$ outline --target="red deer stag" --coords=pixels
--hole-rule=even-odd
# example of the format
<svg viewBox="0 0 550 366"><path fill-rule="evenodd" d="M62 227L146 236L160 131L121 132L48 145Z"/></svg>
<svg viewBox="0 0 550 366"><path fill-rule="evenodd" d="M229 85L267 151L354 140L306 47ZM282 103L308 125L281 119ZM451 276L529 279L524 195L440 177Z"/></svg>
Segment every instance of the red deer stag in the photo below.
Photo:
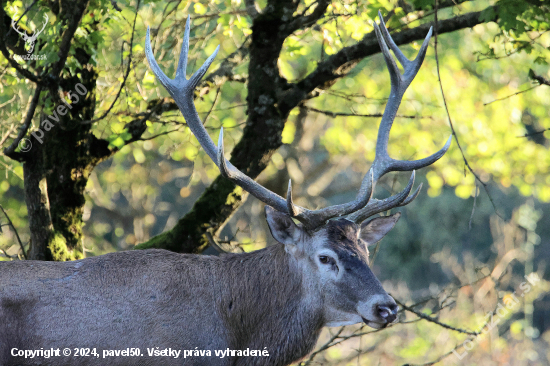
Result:
<svg viewBox="0 0 550 366"><path fill-rule="evenodd" d="M178 105L189 127L223 175L265 203L268 226L277 244L251 253L210 256L179 254L163 250L126 251L70 262L13 261L0 263L0 365L287 365L307 355L313 349L323 326L338 326L363 322L374 328L382 328L395 321L398 307L369 268L368 246L380 240L397 222L400 213L364 221L369 217L394 207L406 205L417 196L420 186L411 196L415 170L435 162L447 151L451 140L436 154L417 161L401 161L390 158L387 151L390 130L403 94L417 73L425 56L431 34L430 30L415 60L410 62L393 42L381 18L381 26L375 25L375 31L391 76L391 93L379 128L375 160L364 178L356 199L350 202L316 210L309 210L293 204L290 183L286 199L266 189L236 169L224 156L221 131L217 148L201 123L193 102L193 92L215 57L217 49L188 81L186 74L190 22L188 18L176 78L172 81L161 71L152 53L148 29L145 44L146 55L153 72ZM389 171L414 171L407 186L401 193L383 200L370 199L377 180ZM402 75L388 49L392 51L405 70ZM64 356L60 351L71 352L72 356Z"/></svg>

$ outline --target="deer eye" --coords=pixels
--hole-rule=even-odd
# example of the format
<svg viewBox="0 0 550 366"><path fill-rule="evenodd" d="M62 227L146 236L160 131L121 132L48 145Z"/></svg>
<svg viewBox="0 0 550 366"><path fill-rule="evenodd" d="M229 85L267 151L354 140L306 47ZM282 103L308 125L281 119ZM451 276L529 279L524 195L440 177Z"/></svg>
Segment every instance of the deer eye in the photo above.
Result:
<svg viewBox="0 0 550 366"><path fill-rule="evenodd" d="M319 260L322 264L326 264L330 263L330 258L327 256L321 255L320 257L319 255Z"/></svg>

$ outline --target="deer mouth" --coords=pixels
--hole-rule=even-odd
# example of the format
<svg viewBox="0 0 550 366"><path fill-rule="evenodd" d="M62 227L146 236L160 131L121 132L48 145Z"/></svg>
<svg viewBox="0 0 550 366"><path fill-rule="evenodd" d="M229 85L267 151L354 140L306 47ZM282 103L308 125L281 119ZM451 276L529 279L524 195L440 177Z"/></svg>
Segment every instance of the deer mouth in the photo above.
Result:
<svg viewBox="0 0 550 366"><path fill-rule="evenodd" d="M384 322L384 323L372 321L369 320L364 317L361 317L364 323L370 327L376 329L382 329L388 326L390 323Z"/></svg>

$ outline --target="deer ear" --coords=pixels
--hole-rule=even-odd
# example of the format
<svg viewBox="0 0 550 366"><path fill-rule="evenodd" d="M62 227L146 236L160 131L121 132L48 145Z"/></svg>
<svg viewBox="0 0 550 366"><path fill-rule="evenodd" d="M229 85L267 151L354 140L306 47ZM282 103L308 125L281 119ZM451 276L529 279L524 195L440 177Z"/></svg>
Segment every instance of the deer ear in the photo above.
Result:
<svg viewBox="0 0 550 366"><path fill-rule="evenodd" d="M288 245L286 244L294 245L296 244L295 240L296 240L298 236L301 229L297 226L289 215L285 213L280 212L276 210L270 206L266 205L265 208L265 212L269 228L274 239L283 244Z"/></svg>
<svg viewBox="0 0 550 366"><path fill-rule="evenodd" d="M398 212L398 213L388 216L382 217L378 217L368 221L361 223L361 229L360 238L366 242L368 247L369 246L379 241L393 228L400 217L402 213Z"/></svg>

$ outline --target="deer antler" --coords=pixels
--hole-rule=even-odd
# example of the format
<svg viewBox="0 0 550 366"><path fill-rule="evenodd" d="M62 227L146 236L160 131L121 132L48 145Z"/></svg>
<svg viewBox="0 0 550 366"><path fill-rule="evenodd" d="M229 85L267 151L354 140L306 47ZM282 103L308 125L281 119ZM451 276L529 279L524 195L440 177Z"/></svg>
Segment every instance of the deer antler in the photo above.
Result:
<svg viewBox="0 0 550 366"><path fill-rule="evenodd" d="M426 158L414 161L403 161L390 158L387 151L389 133L404 93L416 75L424 59L432 31L431 28L415 60L410 62L401 52L392 39L385 27L381 14L379 13L382 31L374 24L376 34L387 64L391 80L391 92L382 119L378 135L375 160L363 180L357 196L354 201L317 210L311 210L295 205L292 200L292 189L290 180L286 199L265 188L241 172L224 158L223 137L223 128L221 129L217 148L206 131L199 117L193 102L193 91L211 64L219 49L219 46L198 70L187 80L185 76L187 60L190 25L190 18L188 17L178 66L175 79L169 79L160 69L153 55L150 43L150 32L148 27L146 38L145 52L152 71L174 99L192 132L206 152L219 168L222 175L241 187L257 198L281 212L287 213L298 220L309 230L314 230L333 217L349 215L348 219L358 222L369 216L387 209L408 204L417 196L421 186L417 188L413 195L409 196L414 182L414 170L430 165L443 156L450 146L451 137L443 148L436 153ZM377 200L369 201L375 184L382 176L391 171L413 171L408 185L401 193L381 201ZM405 70L402 75L388 49L388 44Z"/></svg>
<svg viewBox="0 0 550 366"><path fill-rule="evenodd" d="M199 117L193 102L193 91L213 61L219 49L219 46L198 70L187 80L185 75L186 69L190 27L190 18L188 17L175 79L168 78L159 67L152 52L150 41L150 29L147 30L145 48L146 57L153 72L172 97L178 106L192 132L211 159L216 163L222 175L232 180L238 185L265 203L282 212L287 212L286 202L283 198L260 185L237 169L224 157L223 140L223 128L220 132L220 146L216 147L204 127Z"/></svg>
<svg viewBox="0 0 550 366"><path fill-rule="evenodd" d="M397 46L387 30L382 16L379 11L380 27L374 22L374 28L390 75L391 85L390 95L383 115L378 134L375 159L371 167L375 182L389 171L413 171L409 185L400 193L382 201L372 200L367 206L352 214L347 218L355 222L360 222L372 215L394 207L406 205L416 198L422 185L418 187L412 196L408 197L414 178L414 170L430 165L442 157L448 149L452 140L452 134L448 139L443 148L434 154L426 158L414 161L404 161L392 159L387 152L387 147L391 128L403 95L418 72L425 57L429 40L432 34L432 27L431 27L414 61L408 60ZM394 52L397 59L404 69L405 73L401 74L395 61L391 54L390 49Z"/></svg>

